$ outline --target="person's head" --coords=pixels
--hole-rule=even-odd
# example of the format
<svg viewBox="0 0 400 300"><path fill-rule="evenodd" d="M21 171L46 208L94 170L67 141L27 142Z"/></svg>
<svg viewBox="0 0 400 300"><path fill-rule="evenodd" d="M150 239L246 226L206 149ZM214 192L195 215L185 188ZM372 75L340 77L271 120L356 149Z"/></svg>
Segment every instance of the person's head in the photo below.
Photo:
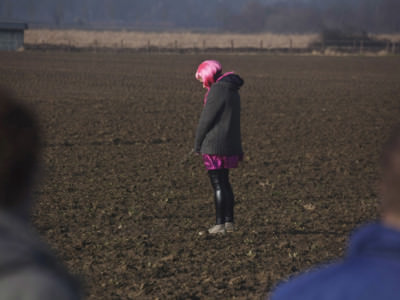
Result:
<svg viewBox="0 0 400 300"><path fill-rule="evenodd" d="M25 210L29 203L26 202L32 187L34 176L38 166L40 150L40 137L38 125L35 115L26 107L14 98L11 94L0 88L0 210L9 211Z"/></svg>
<svg viewBox="0 0 400 300"><path fill-rule="evenodd" d="M198 66L198 67L195 75L196 79L203 83L203 87L209 89L210 89L211 85L215 82L222 73L222 66L218 61L214 60L207 60L203 62Z"/></svg>

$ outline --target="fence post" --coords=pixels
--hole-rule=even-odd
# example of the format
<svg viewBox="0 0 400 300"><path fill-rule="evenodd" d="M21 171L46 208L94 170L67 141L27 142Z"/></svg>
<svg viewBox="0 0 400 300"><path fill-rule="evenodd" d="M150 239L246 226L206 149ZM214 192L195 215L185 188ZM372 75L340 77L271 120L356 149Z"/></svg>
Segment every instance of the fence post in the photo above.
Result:
<svg viewBox="0 0 400 300"><path fill-rule="evenodd" d="M392 45L392 53L395 54L396 52L396 42L393 42Z"/></svg>
<svg viewBox="0 0 400 300"><path fill-rule="evenodd" d="M174 47L177 52L178 49L178 42L176 39L174 42Z"/></svg>
<svg viewBox="0 0 400 300"><path fill-rule="evenodd" d="M93 43L94 43L94 52L97 53L97 45L98 43L96 39L95 39Z"/></svg>
<svg viewBox="0 0 400 300"><path fill-rule="evenodd" d="M260 40L260 50L264 49L263 48L263 40Z"/></svg>
<svg viewBox="0 0 400 300"><path fill-rule="evenodd" d="M356 50L356 40L354 40L353 43L353 52L357 51Z"/></svg>
<svg viewBox="0 0 400 300"><path fill-rule="evenodd" d="M203 40L202 43L202 47L204 52L206 49L206 40Z"/></svg>
<svg viewBox="0 0 400 300"><path fill-rule="evenodd" d="M234 41L232 38L231 43L231 49L233 52L234 48Z"/></svg>
<svg viewBox="0 0 400 300"><path fill-rule="evenodd" d="M123 50L124 46L124 40L122 38L121 43L121 47Z"/></svg>
<svg viewBox="0 0 400 300"><path fill-rule="evenodd" d="M362 40L360 40L360 54L362 54L364 49L364 41Z"/></svg>
<svg viewBox="0 0 400 300"><path fill-rule="evenodd" d="M386 46L386 52L389 53L390 49L390 41L387 41Z"/></svg>
<svg viewBox="0 0 400 300"><path fill-rule="evenodd" d="M325 51L325 39L322 39L321 49L321 53L324 53Z"/></svg>
<svg viewBox="0 0 400 300"><path fill-rule="evenodd" d="M149 53L151 50L151 43L149 39L147 42L147 49Z"/></svg>

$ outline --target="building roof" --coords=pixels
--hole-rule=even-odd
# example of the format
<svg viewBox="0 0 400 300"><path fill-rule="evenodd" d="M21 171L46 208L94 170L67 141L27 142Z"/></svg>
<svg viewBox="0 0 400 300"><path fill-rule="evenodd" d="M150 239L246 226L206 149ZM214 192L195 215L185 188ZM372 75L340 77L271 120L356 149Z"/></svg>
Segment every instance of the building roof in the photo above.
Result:
<svg viewBox="0 0 400 300"><path fill-rule="evenodd" d="M28 29L28 24L19 22L1 22L0 20L0 30L23 30Z"/></svg>

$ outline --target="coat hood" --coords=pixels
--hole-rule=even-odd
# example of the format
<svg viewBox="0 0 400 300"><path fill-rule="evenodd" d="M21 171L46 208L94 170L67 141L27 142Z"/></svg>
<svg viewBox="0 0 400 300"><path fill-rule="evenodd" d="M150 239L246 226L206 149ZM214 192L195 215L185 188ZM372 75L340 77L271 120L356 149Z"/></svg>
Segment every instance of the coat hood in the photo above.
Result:
<svg viewBox="0 0 400 300"><path fill-rule="evenodd" d="M244 84L244 80L238 75L232 72L230 72L223 75L217 80L216 84L221 85L225 85L231 88L239 90L242 86Z"/></svg>
<svg viewBox="0 0 400 300"><path fill-rule="evenodd" d="M400 231L395 230L387 227L379 223L368 225L356 231L352 236L349 247L348 256L358 256L362 255L375 256L381 256L394 258L400 260Z"/></svg>

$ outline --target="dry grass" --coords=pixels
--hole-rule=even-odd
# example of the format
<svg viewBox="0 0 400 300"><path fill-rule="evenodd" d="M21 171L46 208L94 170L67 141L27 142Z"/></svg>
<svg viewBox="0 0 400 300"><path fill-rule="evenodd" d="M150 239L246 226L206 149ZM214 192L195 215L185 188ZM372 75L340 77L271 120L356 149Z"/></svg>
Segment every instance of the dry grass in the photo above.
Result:
<svg viewBox="0 0 400 300"><path fill-rule="evenodd" d="M400 34L380 34L378 35L374 35L374 37L381 39L387 39L391 41L396 43L400 42Z"/></svg>
<svg viewBox="0 0 400 300"><path fill-rule="evenodd" d="M94 31L72 30L60 30L34 29L26 31L25 42L29 44L38 44L42 43L58 45L70 45L80 47L94 46L119 47L122 45L127 48L138 48L147 47L149 42L151 46L172 48L176 46L180 48L199 48L208 47L227 48L231 47L231 41L234 40L234 47L253 47L257 48L261 46L264 48L286 48L290 46L290 39L294 48L306 48L311 41L317 38L317 34L308 34L298 35L296 34L284 35L268 33L256 34L231 34L178 32L174 33L158 33L144 32L122 31Z"/></svg>

